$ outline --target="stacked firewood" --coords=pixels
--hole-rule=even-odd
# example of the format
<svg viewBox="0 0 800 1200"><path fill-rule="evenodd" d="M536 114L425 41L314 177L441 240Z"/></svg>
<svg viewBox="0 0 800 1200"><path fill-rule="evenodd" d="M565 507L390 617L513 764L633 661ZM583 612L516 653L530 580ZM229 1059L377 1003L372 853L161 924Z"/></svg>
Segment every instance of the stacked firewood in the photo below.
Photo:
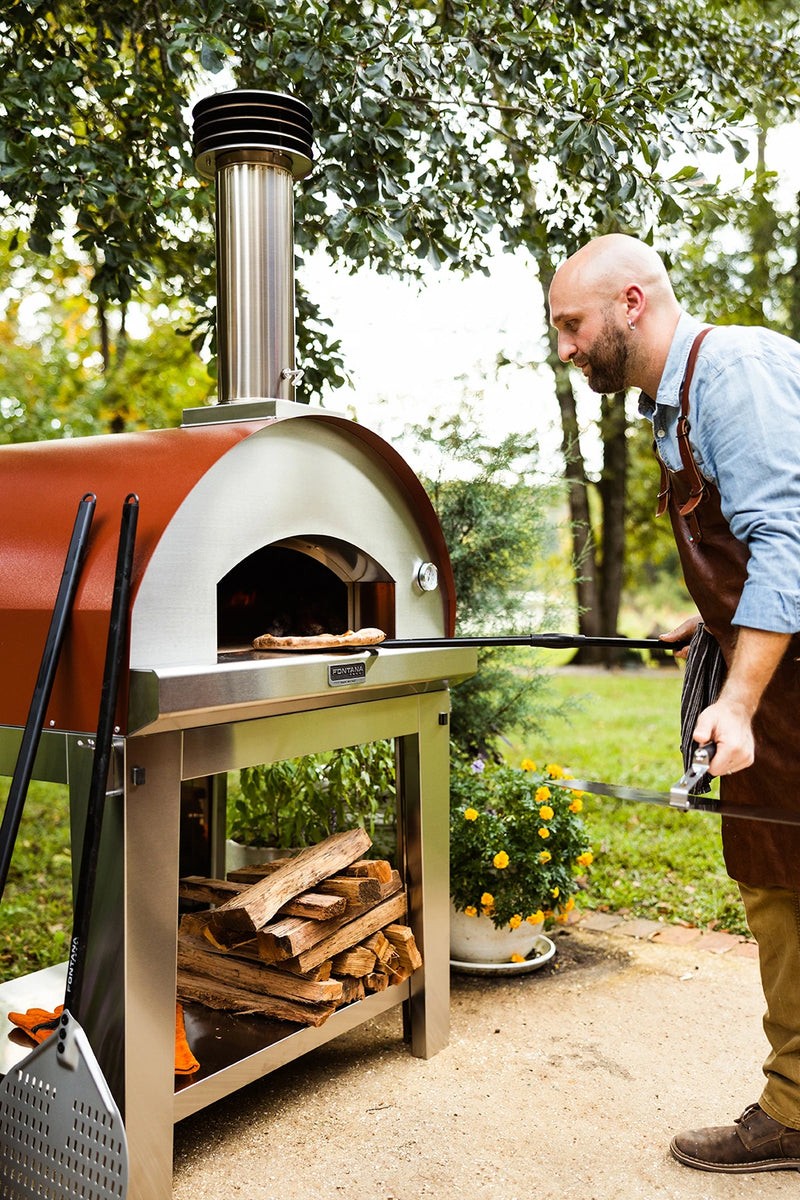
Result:
<svg viewBox="0 0 800 1200"><path fill-rule="evenodd" d="M181 919L178 948L178 999L230 1011L319 1026L340 1006L403 981L422 963L411 929L403 923L407 910L406 892L399 874L387 861L364 858L372 842L364 829L341 832L291 858L230 872L226 881L191 877L180 880L180 898L214 905L207 910L185 914Z"/></svg>

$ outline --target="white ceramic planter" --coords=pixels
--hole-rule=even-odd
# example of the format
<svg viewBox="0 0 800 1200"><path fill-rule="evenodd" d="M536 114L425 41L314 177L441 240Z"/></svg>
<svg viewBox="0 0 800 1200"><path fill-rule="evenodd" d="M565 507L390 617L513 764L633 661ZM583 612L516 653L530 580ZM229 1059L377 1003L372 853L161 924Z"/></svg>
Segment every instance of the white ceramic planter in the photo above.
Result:
<svg viewBox="0 0 800 1200"><path fill-rule="evenodd" d="M452 960L459 962L492 963L508 963L514 954L524 957L533 949L537 938L542 933L544 921L534 926L525 921L516 930L508 926L499 929L495 927L491 919L481 914L471 917L455 909L451 901L450 910L450 955Z"/></svg>
<svg viewBox="0 0 800 1200"><path fill-rule="evenodd" d="M287 849L272 847L249 846L229 839L226 842L226 852L225 857L226 871L228 871L272 861L278 858L290 857L298 853L298 849Z"/></svg>

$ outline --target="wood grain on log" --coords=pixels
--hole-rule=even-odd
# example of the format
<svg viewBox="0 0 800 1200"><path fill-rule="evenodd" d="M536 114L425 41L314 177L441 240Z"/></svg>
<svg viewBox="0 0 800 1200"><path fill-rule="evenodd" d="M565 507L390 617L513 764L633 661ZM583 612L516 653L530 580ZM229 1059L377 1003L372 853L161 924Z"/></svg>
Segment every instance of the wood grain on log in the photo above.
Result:
<svg viewBox="0 0 800 1200"><path fill-rule="evenodd" d="M406 894L402 892L391 897L359 917L346 923L337 930L308 950L297 955L297 962L302 970L308 969L320 962L350 947L389 923L398 921L406 912Z"/></svg>
<svg viewBox="0 0 800 1200"><path fill-rule="evenodd" d="M307 848L289 862L216 909L210 920L208 930L218 944L230 946L248 940L274 916L285 903L362 857L371 844L371 840L363 827L335 834L317 845Z"/></svg>
<svg viewBox="0 0 800 1200"><path fill-rule="evenodd" d="M330 1003L338 1001L342 994L342 986L339 980L314 981L302 976L273 969L265 964L236 958L232 955L221 955L209 949L205 940L183 936L179 939L177 961L179 970L184 970L193 975L208 978L253 992L319 1003Z"/></svg>
<svg viewBox="0 0 800 1200"><path fill-rule="evenodd" d="M336 1004L310 1004L265 994L259 994L193 975L185 970L179 970L177 980L177 997L183 1003L198 1003L210 1008L247 1014L255 1014L305 1025L321 1026L335 1010Z"/></svg>

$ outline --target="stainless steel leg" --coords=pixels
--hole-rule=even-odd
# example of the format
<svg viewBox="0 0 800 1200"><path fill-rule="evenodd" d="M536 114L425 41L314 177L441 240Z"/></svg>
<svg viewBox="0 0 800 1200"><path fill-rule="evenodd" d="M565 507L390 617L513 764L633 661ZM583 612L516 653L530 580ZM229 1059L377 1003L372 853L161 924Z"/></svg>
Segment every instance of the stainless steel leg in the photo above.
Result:
<svg viewBox="0 0 800 1200"><path fill-rule="evenodd" d="M399 739L398 767L399 773L401 837L405 862L405 876L409 886L409 920L423 958L423 967L411 977L411 998L406 1004L406 1020L413 1055L424 1058L432 1057L448 1044L449 1036L449 693L437 692L419 696L419 731L417 736Z"/></svg>
<svg viewBox="0 0 800 1200"><path fill-rule="evenodd" d="M175 1013L180 793L182 734L168 733L129 740L126 747L126 820L125 833L126 893L125 917L126 1007L126 1100L125 1121L130 1153L129 1200L170 1200L172 1192L174 1081L174 1029Z"/></svg>

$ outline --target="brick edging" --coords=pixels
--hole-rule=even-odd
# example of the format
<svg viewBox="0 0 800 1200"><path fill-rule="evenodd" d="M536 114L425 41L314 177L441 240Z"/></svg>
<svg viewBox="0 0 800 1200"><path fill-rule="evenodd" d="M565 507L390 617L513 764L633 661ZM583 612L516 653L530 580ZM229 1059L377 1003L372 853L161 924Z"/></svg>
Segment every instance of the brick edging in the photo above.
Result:
<svg viewBox="0 0 800 1200"><path fill-rule="evenodd" d="M595 911L580 912L573 910L564 924L592 932L610 933L614 936L630 937L659 944L678 946L691 946L702 951L718 954L732 953L738 957L757 959L758 955L757 944L751 939L722 931L706 930L691 926L679 924L668 925L662 922L640 918L628 919L626 915L618 913Z"/></svg>

